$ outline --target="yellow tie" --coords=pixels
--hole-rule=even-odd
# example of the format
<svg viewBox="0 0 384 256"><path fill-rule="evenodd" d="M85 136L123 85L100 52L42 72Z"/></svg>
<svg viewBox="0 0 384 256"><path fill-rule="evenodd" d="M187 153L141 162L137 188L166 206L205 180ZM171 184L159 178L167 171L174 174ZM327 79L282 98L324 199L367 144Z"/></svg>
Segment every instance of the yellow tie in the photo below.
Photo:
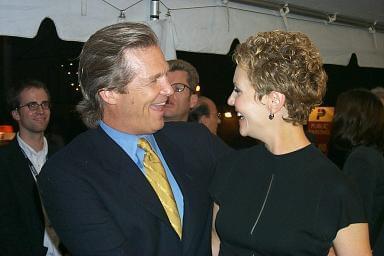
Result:
<svg viewBox="0 0 384 256"><path fill-rule="evenodd" d="M170 222L172 226L178 235L181 240L182 234L182 230L180 218L179 214L174 197L163 166L159 158L153 150L147 140L140 138L138 143L138 147L142 148L145 152L145 154L143 163L145 168L145 173L146 177L157 194L164 208Z"/></svg>

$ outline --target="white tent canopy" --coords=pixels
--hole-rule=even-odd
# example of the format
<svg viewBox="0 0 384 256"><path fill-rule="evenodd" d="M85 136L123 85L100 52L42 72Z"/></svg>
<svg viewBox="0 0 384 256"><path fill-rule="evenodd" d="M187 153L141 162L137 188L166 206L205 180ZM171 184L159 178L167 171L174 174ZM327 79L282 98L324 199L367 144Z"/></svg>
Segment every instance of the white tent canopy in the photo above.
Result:
<svg viewBox="0 0 384 256"><path fill-rule="evenodd" d="M260 31L277 30L301 31L308 34L319 48L325 63L332 64L347 65L353 52L357 54L359 66L384 68L384 33L371 29L331 23L323 20L295 15L278 11L230 1L208 0L164 0L160 2L160 20L150 21L151 1L146 0L21 0L0 0L0 35L23 37L31 38L35 36L43 19L50 18L55 23L58 35L63 40L85 42L91 34L103 27L122 20L117 17L124 11L125 21L146 22L154 29L159 38L167 58L174 58L177 50L209 53L226 54L235 38L243 41L249 36ZM383 10L383 3L378 10Z"/></svg>

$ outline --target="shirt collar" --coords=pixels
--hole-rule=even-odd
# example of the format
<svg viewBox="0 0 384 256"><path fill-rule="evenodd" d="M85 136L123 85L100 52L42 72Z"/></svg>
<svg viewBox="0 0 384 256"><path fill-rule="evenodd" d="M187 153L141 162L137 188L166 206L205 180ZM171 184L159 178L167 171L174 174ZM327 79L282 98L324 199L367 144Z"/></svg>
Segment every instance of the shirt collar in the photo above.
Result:
<svg viewBox="0 0 384 256"><path fill-rule="evenodd" d="M45 137L43 137L43 149L39 151L36 151L30 146L20 137L19 132L17 134L17 140L19 145L22 149L27 155L29 157L30 155L34 155L37 156L42 155L46 156L48 152L48 146L47 141Z"/></svg>
<svg viewBox="0 0 384 256"><path fill-rule="evenodd" d="M22 139L18 132L17 136L17 140L20 147L24 154L29 160L32 164L34 168L35 172L31 170L34 177L39 173L47 158L48 148L47 140L44 136L43 141L43 149L37 152Z"/></svg>
<svg viewBox="0 0 384 256"><path fill-rule="evenodd" d="M138 139L140 138L144 138L148 140L152 146L156 144L155 148L158 148L157 147L153 134L135 135L119 131L107 125L107 124L100 120L99 123L100 127L106 132L108 136L112 138L135 162L138 162L137 155L136 156Z"/></svg>

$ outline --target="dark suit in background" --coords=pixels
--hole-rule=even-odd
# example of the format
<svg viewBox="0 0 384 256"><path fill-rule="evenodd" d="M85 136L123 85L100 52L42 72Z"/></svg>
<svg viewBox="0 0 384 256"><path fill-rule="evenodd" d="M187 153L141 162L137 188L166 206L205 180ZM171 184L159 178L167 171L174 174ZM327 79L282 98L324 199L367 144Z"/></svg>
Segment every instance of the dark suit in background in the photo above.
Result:
<svg viewBox="0 0 384 256"><path fill-rule="evenodd" d="M13 255L34 256L46 255L47 248L43 246L44 230L44 218L36 183L29 167L29 161L22 152L17 140L15 139L7 145L0 147L0 243L0 255L9 256ZM48 155L55 151L55 147L49 144L49 150Z"/></svg>
<svg viewBox="0 0 384 256"><path fill-rule="evenodd" d="M174 231L156 194L144 175L131 159L100 127L90 130L79 136L65 148L49 160L39 176L38 181L42 196L52 223L62 240L75 255L158 255L177 256L182 255L197 256L210 255L211 203L207 188L212 176L217 158L228 151L228 147L201 125L190 123L175 123L171 122L154 135L160 149L183 194L184 202L183 237L181 241Z"/></svg>

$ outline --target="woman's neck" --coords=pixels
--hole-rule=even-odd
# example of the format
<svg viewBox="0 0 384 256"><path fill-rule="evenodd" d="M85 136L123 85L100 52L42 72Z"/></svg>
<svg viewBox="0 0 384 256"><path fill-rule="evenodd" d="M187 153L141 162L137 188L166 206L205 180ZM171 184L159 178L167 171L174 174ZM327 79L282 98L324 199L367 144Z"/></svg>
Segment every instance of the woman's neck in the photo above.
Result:
<svg viewBox="0 0 384 256"><path fill-rule="evenodd" d="M309 145L311 143L305 135L302 125L294 125L290 123L286 123L279 129L277 129L268 141L265 141L265 145L270 152L276 155L284 154L296 151Z"/></svg>

